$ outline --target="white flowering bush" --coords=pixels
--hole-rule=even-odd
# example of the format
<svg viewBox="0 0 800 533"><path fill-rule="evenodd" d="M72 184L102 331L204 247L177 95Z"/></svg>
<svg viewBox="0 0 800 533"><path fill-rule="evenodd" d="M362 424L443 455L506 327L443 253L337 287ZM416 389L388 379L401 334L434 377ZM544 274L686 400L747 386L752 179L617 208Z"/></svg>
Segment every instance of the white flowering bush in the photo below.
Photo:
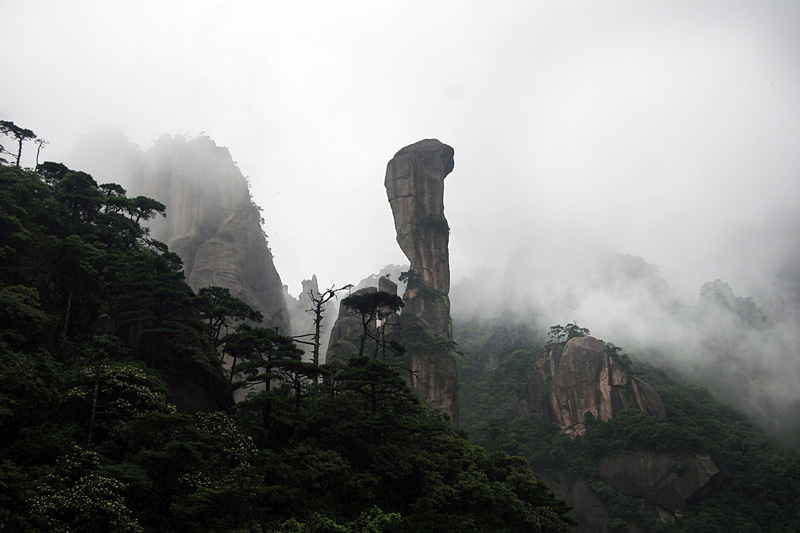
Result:
<svg viewBox="0 0 800 533"><path fill-rule="evenodd" d="M79 421L90 423L90 434L98 428L109 431L118 423L139 415L150 413L175 413L175 407L167 403L163 385L155 373L130 362L107 362L85 367L78 371L73 379L75 383L66 396L67 403L74 408Z"/></svg>
<svg viewBox="0 0 800 533"><path fill-rule="evenodd" d="M28 500L31 522L41 530L50 532L93 531L136 533L144 531L126 505L121 493L125 485L114 479L99 474L100 460L97 453L77 448L72 453L59 458L52 472L44 476L38 484L36 494Z"/></svg>
<svg viewBox="0 0 800 533"><path fill-rule="evenodd" d="M221 412L201 413L197 415L197 427L202 431L219 438L222 453L235 464L246 464L254 457L258 450L256 445L252 438L240 432L233 419Z"/></svg>

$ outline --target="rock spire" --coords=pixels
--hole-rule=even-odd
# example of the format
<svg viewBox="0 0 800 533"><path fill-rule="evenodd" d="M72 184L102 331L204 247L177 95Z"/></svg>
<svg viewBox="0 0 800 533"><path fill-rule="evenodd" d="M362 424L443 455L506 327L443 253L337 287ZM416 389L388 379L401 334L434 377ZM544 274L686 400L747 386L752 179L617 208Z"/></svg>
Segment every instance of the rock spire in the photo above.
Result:
<svg viewBox="0 0 800 533"><path fill-rule="evenodd" d="M444 179L454 168L454 148L433 139L426 139L406 147L397 152L387 165L385 184L395 223L398 244L410 262L404 308L400 317L399 339L409 350L412 387L426 402L447 412L456 426L458 418L458 396L456 364L452 348L452 326L448 293L450 286L449 257L449 228L444 213Z"/></svg>

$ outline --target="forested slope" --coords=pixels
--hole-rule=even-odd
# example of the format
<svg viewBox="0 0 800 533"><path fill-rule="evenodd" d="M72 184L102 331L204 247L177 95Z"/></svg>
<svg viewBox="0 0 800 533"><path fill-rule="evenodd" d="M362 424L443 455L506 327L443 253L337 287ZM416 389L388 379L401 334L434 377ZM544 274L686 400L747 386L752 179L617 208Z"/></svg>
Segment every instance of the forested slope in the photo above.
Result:
<svg viewBox="0 0 800 533"><path fill-rule="evenodd" d="M0 530L15 531L570 531L565 506L528 469L523 459L474 447L452 429L443 413L429 409L413 397L397 374L379 359L354 357L333 369L304 362L292 340L257 325L259 316L218 287L193 293L184 282L180 260L147 234L142 222L164 210L159 202L145 197L129 198L117 184L98 184L92 176L50 162L33 171L0 165L0 481ZM234 406L230 397L235 388L244 388L249 398Z"/></svg>
<svg viewBox="0 0 800 533"><path fill-rule="evenodd" d="M650 384L658 392L666 408L666 417L649 416L638 410L625 410L609 421L589 420L584 437L569 437L551 420L519 411L519 402L526 393L525 382L545 352L546 336L520 322L498 320L456 323L456 338L466 355L460 359L462 428L469 432L471 441L491 451L501 450L528 458L529 464L560 492L572 494L580 500L575 506L584 506L581 525L584 531L679 531L690 532L767 531L787 532L800 530L800 511L795 504L800 498L800 455L764 435L763 430L735 409L715 399L706 389L656 368L641 359L616 353L638 378ZM656 516L626 485L608 476L609 463L633 456L670 458L708 457L721 467L716 483L710 483L708 492L696 495L676 517ZM689 469L676 460L672 477L678 481Z"/></svg>

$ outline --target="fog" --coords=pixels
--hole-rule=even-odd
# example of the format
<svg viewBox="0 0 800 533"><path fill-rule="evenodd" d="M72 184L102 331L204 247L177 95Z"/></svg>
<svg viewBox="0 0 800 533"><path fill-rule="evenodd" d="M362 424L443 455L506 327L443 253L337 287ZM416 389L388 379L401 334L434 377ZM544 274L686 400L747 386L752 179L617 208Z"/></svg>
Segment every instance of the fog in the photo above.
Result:
<svg viewBox="0 0 800 533"><path fill-rule="evenodd" d="M114 127L144 151L162 134L208 135L231 151L264 212L265 226L278 270L293 295L315 273L322 287L355 283L388 264L403 264L383 184L385 165L398 149L424 138L437 138L455 147L456 167L445 184L452 276L463 292L454 291L454 313L466 317L478 303L493 309L537 309L542 323L575 321L620 346L682 346L679 357L696 362L711 358L696 318L701 285L721 278L739 298L751 297L770 318L770 329L740 341L745 362L759 357L759 377L747 377L786 406L795 400L797 343L792 274L797 268L800 173L800 4L794 2L674 1L547 2L507 1L471 6L461 2L134 2L4 0L2 4L0 118L31 129L50 142L41 157L81 167L74 146L87 131ZM99 181L115 181L115 176L96 176Z"/></svg>

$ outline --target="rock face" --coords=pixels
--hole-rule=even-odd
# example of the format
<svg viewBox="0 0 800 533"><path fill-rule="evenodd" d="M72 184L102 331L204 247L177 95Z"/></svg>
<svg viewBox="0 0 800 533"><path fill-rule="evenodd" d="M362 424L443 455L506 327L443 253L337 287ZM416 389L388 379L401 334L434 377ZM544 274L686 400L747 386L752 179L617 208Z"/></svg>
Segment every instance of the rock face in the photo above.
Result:
<svg viewBox="0 0 800 533"><path fill-rule="evenodd" d="M313 310L315 305L311 298L312 293L318 299L320 292L316 274L309 280L302 280L302 290L296 299L288 293L288 288L284 285L284 298L291 317L291 336L300 337L304 340L310 342L314 340L312 336L315 330L314 322L315 314ZM322 314L320 340L320 362L325 362L325 357L331 331L337 312L336 299L333 299L322 305ZM313 361L313 346L306 344L300 344L308 361Z"/></svg>
<svg viewBox="0 0 800 533"><path fill-rule="evenodd" d="M165 243L182 258L187 282L196 291L203 286L216 285L228 288L232 294L261 311L269 325L279 327L284 334L289 332L289 318L284 299L281 280L275 269L265 236L261 229L259 208L252 203L247 183L226 148L219 147L207 136L187 141L182 135L163 135L150 150L143 152L116 130L99 130L81 138L70 158L70 166L85 169L102 180L118 183L127 189L129 197L145 195L166 205L167 219L159 217L149 224L152 236ZM187 357L180 359L173 353L169 362L181 365L179 373L168 377L168 394L171 402L176 403L182 411L225 409L233 404L225 380ZM157 362L150 361L151 366L160 367Z"/></svg>
<svg viewBox="0 0 800 533"><path fill-rule="evenodd" d="M594 533L604 530L604 525L608 518L608 512L602 502L592 491L588 482L583 477L572 480L562 474L555 476L542 476L542 480L552 489L555 494L564 499L569 506L573 507L578 519L578 524L576 528L576 533Z"/></svg>
<svg viewBox="0 0 800 533"><path fill-rule="evenodd" d="M452 340L452 326L448 293L450 286L449 259L449 229L444 213L444 178L454 169L454 149L438 140L427 139L401 149L387 165L385 184L395 223L398 244L410 262L408 285L404 296L405 306L400 317L400 343L412 336L419 346L426 345L425 349L413 349L414 343L406 342L411 360L411 386L424 401L447 412L456 426L458 418L458 404L456 363L450 347ZM421 337L427 337L429 342L419 342Z"/></svg>
<svg viewBox="0 0 800 533"><path fill-rule="evenodd" d="M603 341L588 336L570 339L565 345L549 344L536 362L525 383L517 388L518 401L509 408L509 416L532 415L554 422L567 434L580 439L586 432L587 417L607 422L626 409L636 409L648 415L663 417L667 414L660 396L651 386L628 371L619 357L607 351ZM709 456L704 454L674 454L650 451L631 451L611 454L598 460L598 480L638 500L642 508L664 523L677 523L680 513L686 506L699 501L718 487L724 474ZM574 508L580 532L601 531L609 514L591 487L591 483L584 478L559 475L547 479L548 485ZM642 531L635 523L626 524L627 531Z"/></svg>
<svg viewBox="0 0 800 533"><path fill-rule="evenodd" d="M333 361L338 359L347 357L358 353L358 346L355 340L362 334L363 329L361 318L355 314L344 305L340 305L338 316L330 333L329 342L326 354L326 361ZM378 291L376 287L366 287L353 292L353 294L365 294Z"/></svg>
<svg viewBox="0 0 800 533"><path fill-rule="evenodd" d="M622 453L600 459L599 465L599 480L624 493L637 499L641 508L663 523L676 524L680 522L680 513L688 506L699 502L718 488L727 476L708 455L690 454L681 455L657 452L636 451ZM602 502L592 490L589 482L583 478L571 479L563 474L543 478L553 491L573 507L578 522L577 533L591 533L604 530L608 512ZM630 522L625 525L628 532L644 531L637 524Z"/></svg>
<svg viewBox="0 0 800 533"><path fill-rule="evenodd" d="M655 510L659 516L680 511L689 504L699 501L716 487L724 475L709 455L688 455L680 456L664 453L638 451L624 453L601 459L599 466L601 479L613 487L626 493L643 499L660 508Z"/></svg>
<svg viewBox="0 0 800 533"><path fill-rule="evenodd" d="M260 209L252 202L247 183L226 149L218 146L209 138L203 137L188 142L181 136L163 136L144 156L145 164L141 175L137 181L145 194L167 205L167 218L153 227L153 236L163 241L183 260L187 282L194 290L212 285L228 288L232 294L262 312L266 325L279 327L282 332L289 334L289 316L284 299L282 283L273 263L272 255L260 225Z"/></svg>
<svg viewBox="0 0 800 533"><path fill-rule="evenodd" d="M638 409L647 414L655 416L665 416L665 408L659 395L651 386L628 372L616 357L608 353L603 342L592 337L572 338L565 346L554 344L547 345L544 353L536 362L535 370L529 374L525 387L518 391L522 399L511 407L511 416L528 412L554 421L568 434L577 436L585 434L587 412L596 420L609 420L624 409Z"/></svg>

